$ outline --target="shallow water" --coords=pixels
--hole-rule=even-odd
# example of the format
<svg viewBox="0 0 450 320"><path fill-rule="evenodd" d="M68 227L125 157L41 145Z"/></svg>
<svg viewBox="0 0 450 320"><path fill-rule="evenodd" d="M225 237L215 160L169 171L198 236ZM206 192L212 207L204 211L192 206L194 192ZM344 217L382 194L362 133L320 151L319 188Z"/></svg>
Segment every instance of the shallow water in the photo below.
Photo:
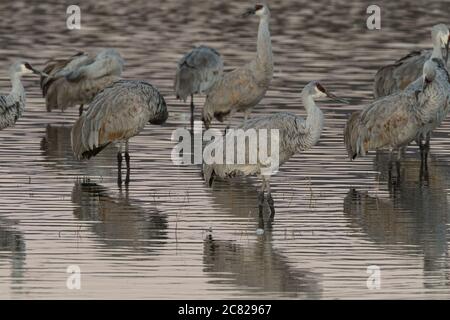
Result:
<svg viewBox="0 0 450 320"><path fill-rule="evenodd" d="M46 113L36 77L24 77L28 100L26 112L15 127L0 131L0 298L328 298L450 298L449 227L450 124L447 119L434 135L428 172L421 172L417 147L411 146L401 163L390 162L387 154L372 155L354 162L347 161L342 139L342 130L349 113L360 108L372 99L372 79L378 67L400 57L412 49L430 47L429 35L431 24L448 21L448 2L431 0L422 8L414 1L378 2L382 9L382 31L370 31L365 28L367 1L336 1L318 2L282 0L272 4L271 28L275 63L275 78L267 96L254 111L257 116L283 110L304 114L298 93L309 80L321 79L328 89L352 102L347 107L321 100L320 105L326 116L325 128L320 143L311 150L295 157L285 164L272 182L276 211L275 221L259 221L257 206L257 181L251 178L217 183L210 189L202 182L199 166L174 166L169 155L174 144L170 139L172 130L189 125L189 107L173 98L172 86L176 60L194 45L204 43L215 47L222 53L227 69L241 65L251 58L255 48L257 20L238 17L247 5L239 1L228 2L205 0L194 1L82 1L82 30L70 31L65 28L65 10L70 1L16 1L0 2L0 86L2 93L10 89L6 70L14 58L24 58L39 67L50 57L71 55L75 50L95 50L102 47L116 47L126 61L124 78L146 79L160 88L169 106L170 118L164 126L149 126L131 142L132 181L128 190L117 188L115 148L111 146L93 160L80 162L72 156L69 139L71 123L76 119L78 110ZM77 264L81 269L81 290L68 290L66 268ZM367 290L367 266L378 265L381 271L381 289ZM205 101L199 96L195 102L199 106ZM255 231L262 226L265 231L262 236Z"/></svg>

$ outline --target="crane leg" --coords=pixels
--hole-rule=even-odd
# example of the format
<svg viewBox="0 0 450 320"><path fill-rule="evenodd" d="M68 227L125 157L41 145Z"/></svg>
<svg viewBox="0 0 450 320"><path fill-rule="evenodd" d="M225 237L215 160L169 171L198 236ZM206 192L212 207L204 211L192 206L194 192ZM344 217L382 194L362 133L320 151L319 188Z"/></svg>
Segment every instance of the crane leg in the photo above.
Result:
<svg viewBox="0 0 450 320"><path fill-rule="evenodd" d="M258 195L258 204L259 214L259 218L262 219L263 217L264 198L264 191L261 191Z"/></svg>
<svg viewBox="0 0 450 320"><path fill-rule="evenodd" d="M428 155L430 148L431 132L431 131L427 133L425 140L425 146L424 144L426 154L425 163L427 164Z"/></svg>
<svg viewBox="0 0 450 320"><path fill-rule="evenodd" d="M270 218L272 220L274 219L275 215L274 201L272 196L271 193L268 193L268 195L267 199L271 213Z"/></svg>
<svg viewBox="0 0 450 320"><path fill-rule="evenodd" d="M191 110L191 121L190 119L191 124L191 128L193 128L194 124L194 107L195 109L194 102L194 96L195 95L191 94L191 102L190 106Z"/></svg>
<svg viewBox="0 0 450 320"><path fill-rule="evenodd" d="M423 143L421 138L420 143L421 161L422 165L423 163L426 167L427 166L428 152L429 154L430 144L431 132L428 132L425 137L421 137L426 141Z"/></svg>
<svg viewBox="0 0 450 320"><path fill-rule="evenodd" d="M427 163L422 161L421 163L420 172L420 180L421 184L426 183L430 182L429 181L428 167Z"/></svg>
<svg viewBox="0 0 450 320"><path fill-rule="evenodd" d="M248 109L244 111L244 121L247 121L249 118L251 114L251 109Z"/></svg>
<svg viewBox="0 0 450 320"><path fill-rule="evenodd" d="M273 221L275 214L274 201L272 196L271 193L270 181L268 180L265 181L266 185L267 197L267 201L269 205L270 211L271 211L270 220Z"/></svg>
<svg viewBox="0 0 450 320"><path fill-rule="evenodd" d="M79 115L80 117L83 113L83 104L81 104L79 108Z"/></svg>
<svg viewBox="0 0 450 320"><path fill-rule="evenodd" d="M118 167L118 178L117 182L119 187L121 187L122 183L121 171L122 163L122 156L121 151L120 149L117 155Z"/></svg>
<svg viewBox="0 0 450 320"><path fill-rule="evenodd" d="M128 185L130 181L130 157L128 147L128 139L125 143L125 152L126 170L126 175L125 184Z"/></svg>

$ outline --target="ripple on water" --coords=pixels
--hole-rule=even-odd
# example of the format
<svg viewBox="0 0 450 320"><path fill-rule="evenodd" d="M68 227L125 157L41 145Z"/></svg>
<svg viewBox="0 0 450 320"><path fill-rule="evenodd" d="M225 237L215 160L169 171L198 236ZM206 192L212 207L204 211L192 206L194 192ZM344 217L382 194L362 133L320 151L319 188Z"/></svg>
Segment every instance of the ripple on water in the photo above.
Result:
<svg viewBox="0 0 450 320"><path fill-rule="evenodd" d="M205 43L218 49L223 54L227 71L250 60L254 53L257 21L238 17L246 5L237 1L230 2L200 0L195 2L168 0L162 5L156 1L95 0L82 2L82 30L69 32L65 26L66 1L24 1L0 2L0 12L8 12L0 21L0 87L3 93L10 84L6 72L13 58L24 58L39 67L50 57L71 55L75 50L96 50L103 47L117 47L126 62L124 78L149 79L165 96L171 115L165 126L150 126L131 142L132 182L128 190L117 188L115 147L110 147L91 161L77 161L72 155L69 138L71 125L76 118L77 110L46 112L36 78L24 77L28 101L26 111L15 127L0 131L0 298L7 298L306 298L449 298L449 278L448 238L449 220L448 200L450 147L448 139L450 123L446 120L434 136L428 172L420 172L420 165L415 146L408 149L406 158L399 163L390 163L387 155L383 153L352 162L347 161L341 133L348 115L372 99L372 79L378 67L400 57L411 49L428 47L431 21L446 21L448 9L445 1L430 0L425 11L407 0L378 2L383 9L382 31L365 30L367 1L303 2L288 0L272 4L271 28L275 63L275 77L266 97L254 111L255 116L284 110L305 115L299 96L302 86L314 79L321 79L327 88L352 102L346 106L320 101L326 119L323 135L317 146L287 162L272 183L277 214L274 222L258 219L257 180L250 178L217 183L210 189L203 183L199 166L174 166L170 159L172 130L189 125L188 106L175 100L172 89L176 60L194 45ZM68 265L79 265L82 272L82 291L66 290ZM366 286L367 268L370 264L381 267L382 285L381 290L369 291ZM197 97L196 105L201 106L205 98ZM257 235L257 229L262 226L265 233ZM200 118L200 106L195 115Z"/></svg>

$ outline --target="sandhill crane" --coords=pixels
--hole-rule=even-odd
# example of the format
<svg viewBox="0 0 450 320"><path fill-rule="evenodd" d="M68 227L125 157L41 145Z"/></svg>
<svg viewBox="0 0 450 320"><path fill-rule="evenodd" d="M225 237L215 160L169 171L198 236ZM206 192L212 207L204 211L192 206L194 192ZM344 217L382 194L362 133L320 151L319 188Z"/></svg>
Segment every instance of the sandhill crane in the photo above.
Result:
<svg viewBox="0 0 450 320"><path fill-rule="evenodd" d="M0 95L0 130L1 130L14 125L21 116L24 110L26 101L26 95L25 90L21 82L21 78L23 75L32 73L40 75L43 77L47 76L46 74L33 68L28 62L16 62L10 67L9 74L12 85L12 89L8 95Z"/></svg>
<svg viewBox="0 0 450 320"><path fill-rule="evenodd" d="M409 84L413 82L422 75L422 69L425 62L432 58L438 58L443 59L447 64L450 38L449 29L445 24L438 24L432 27L431 37L433 46L433 50L426 50L414 51L392 64L380 68L375 76L374 87L374 94L375 98L383 97L402 90L406 88Z"/></svg>
<svg viewBox="0 0 450 320"><path fill-rule="evenodd" d="M124 62L119 53L114 49L103 49L95 56L80 52L67 59L52 59L46 63L44 71L51 76L47 78L41 78L41 85L42 93L46 100L47 111L49 112L57 108L63 110L80 104L79 114L81 115L83 111L83 105L89 103L99 91L120 78L123 68Z"/></svg>
<svg viewBox="0 0 450 320"><path fill-rule="evenodd" d="M376 100L361 111L354 112L346 124L344 132L344 140L349 158L353 159L359 156L365 156L368 151L385 148L396 149L402 149L415 139L420 146L422 137L426 136L443 121L448 111L449 105L450 85L449 76L444 63L441 59L433 58L425 63L423 69L423 76L412 83L404 91ZM428 149L424 148L422 156L426 162Z"/></svg>
<svg viewBox="0 0 450 320"><path fill-rule="evenodd" d="M162 124L168 119L168 111L164 98L155 87L145 81L133 80L119 80L98 93L91 103L87 112L82 114L73 127L71 133L72 150L78 159L88 159L96 155L111 143L119 143L119 151L117 155L118 165L118 184L121 185L122 144L125 144L125 156L127 171L125 183L129 184L130 164L130 159L128 147L128 140L139 133L149 121L152 124Z"/></svg>
<svg viewBox="0 0 450 320"><path fill-rule="evenodd" d="M308 150L318 142L323 128L323 113L315 103L314 98L327 97L342 102L347 103L326 90L318 81L312 81L303 88L301 95L304 106L307 112L307 116L306 120L294 114L283 112L267 116L251 119L246 121L239 127L244 133L251 129L259 130L264 129L268 131L274 129L279 130L279 144L278 148L279 152L279 166L289 160L292 156L300 151ZM261 190L258 198L259 206L259 213L262 214L264 199L264 192L267 192L267 200L269 204L272 219L275 213L273 200L270 189L270 175L264 174L265 166L261 161L261 159L257 159L256 164L249 163L248 161L241 164L217 164L215 163L209 164L205 161L203 168L204 179L211 186L214 178L216 177L224 179L229 177L238 176L258 175L262 182ZM235 132L229 131L222 140L218 139L211 142L214 144L222 143L227 144L227 139L232 139L232 144L236 145ZM240 150L237 152L247 152Z"/></svg>
<svg viewBox="0 0 450 320"><path fill-rule="evenodd" d="M217 80L222 76L223 70L223 61L221 56L215 49L204 46L195 47L195 48L182 57L178 63L175 77L174 88L177 98L186 101L190 95L191 101L191 126L193 126L194 116L194 94L205 94Z"/></svg>
<svg viewBox="0 0 450 320"><path fill-rule="evenodd" d="M257 15L260 19L257 42L257 50L256 57L250 62L242 67L234 69L233 71L225 73L223 75L208 92L203 110L203 121L206 128L209 128L211 122L214 117L222 123L227 116L230 123L234 113L238 111L244 111L246 121L249 116L253 107L257 105L265 95L273 76L273 62L271 40L269 29L269 23L270 13L267 5L257 4L254 8L247 10L244 16Z"/></svg>

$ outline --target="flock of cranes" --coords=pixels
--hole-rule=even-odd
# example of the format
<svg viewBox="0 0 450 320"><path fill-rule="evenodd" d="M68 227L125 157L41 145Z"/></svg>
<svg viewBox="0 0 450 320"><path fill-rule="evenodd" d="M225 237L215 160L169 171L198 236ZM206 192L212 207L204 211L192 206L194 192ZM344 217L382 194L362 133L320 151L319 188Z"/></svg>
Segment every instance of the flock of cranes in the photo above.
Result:
<svg viewBox="0 0 450 320"><path fill-rule="evenodd" d="M164 98L155 86L141 80L121 80L124 61L115 49L106 49L93 56L83 53L79 53L67 59L53 59L48 62L42 72L35 69L28 63L17 63L10 70L12 89L9 95L0 97L0 129L12 126L22 114L25 107L25 92L20 80L21 76L28 73L41 75L41 87L48 111L57 108L63 110L80 104L80 117L73 125L71 139L73 152L78 159L92 158L111 143L118 144L118 184L122 183L121 171L124 147L127 172L125 183L130 181L130 160L128 142L130 138L139 134L147 123L163 124L169 115ZM273 77L273 57L269 24L270 12L266 4L257 4L242 15L259 17L256 55L248 63L229 72L224 72L222 56L214 49L204 46L197 47L182 57L177 66L174 87L176 97L184 101L191 99L191 125L194 120L194 95L205 94L206 98L202 113L202 120L207 129L215 119L221 122L228 120L228 129L235 112L244 113L244 120L239 129L279 129L279 153L280 165L287 161L296 153L310 149L319 141L323 127L324 117L315 100L324 96L343 103L348 101L338 98L317 81L311 81L303 89L300 95L307 114L306 119L291 113L282 112L260 117L250 118L252 109L261 101L269 88ZM350 159L365 155L372 150L384 149L397 150L399 157L407 145L415 140L420 147L423 162L426 162L431 134L441 123L447 114L450 104L450 79L447 67L450 36L448 26L439 23L432 28L432 50L414 51L391 65L382 67L375 76L374 96L377 100L351 115L344 129L344 142ZM241 175L258 175L263 182L258 199L261 213L266 193L272 216L275 212L270 187L270 176L263 174L261 161L254 164L203 164L204 179L211 185L215 178L225 178ZM88 105L88 109L83 111L83 105ZM230 138L226 132L224 139Z"/></svg>

